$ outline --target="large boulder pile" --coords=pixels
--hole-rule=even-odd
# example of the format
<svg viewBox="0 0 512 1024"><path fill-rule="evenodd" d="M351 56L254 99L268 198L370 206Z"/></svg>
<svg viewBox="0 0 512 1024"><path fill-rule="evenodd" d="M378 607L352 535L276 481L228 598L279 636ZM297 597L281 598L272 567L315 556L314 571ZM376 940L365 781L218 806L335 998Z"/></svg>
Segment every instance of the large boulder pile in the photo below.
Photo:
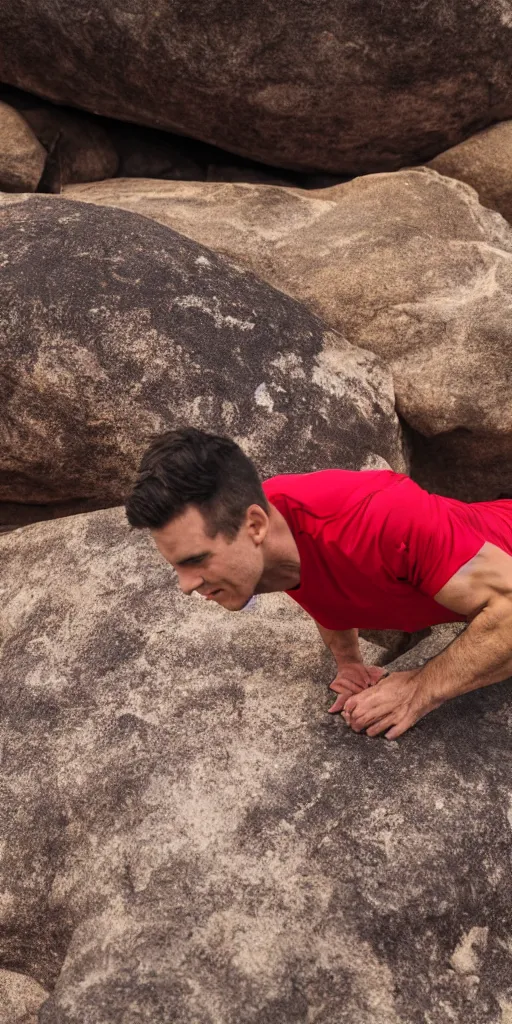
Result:
<svg viewBox="0 0 512 1024"><path fill-rule="evenodd" d="M331 466L358 468L386 463L397 470L405 468L391 376L372 355L352 346L301 305L198 244L146 218L122 211L36 197L0 205L0 238L4 264L0 278L0 336L2 352L0 383L0 502L32 504L85 503L84 507L103 507L122 501L150 435L186 422L235 437L265 474L308 471Z"/></svg>
<svg viewBox="0 0 512 1024"><path fill-rule="evenodd" d="M161 222L249 267L270 283L302 301L354 345L374 352L392 373L398 410L410 430L413 475L431 490L469 500L491 499L512 491L512 410L509 367L512 356L512 228L497 214L482 206L472 188L425 168L370 176L312 193L254 185L119 180L68 188L66 197L138 211Z"/></svg>
<svg viewBox="0 0 512 1024"><path fill-rule="evenodd" d="M164 1024L347 1022L362 1024L447 1024L497 1024L510 1009L511 923L509 753L512 730L509 682L461 699L432 713L397 744L358 736L327 714L333 665L310 619L282 594L259 599L253 611L235 614L181 594L167 565L157 555L146 535L128 532L122 510L113 509L28 527L0 539L0 654L2 731L0 913L3 959L53 993L40 1011L40 1024Z"/></svg>
<svg viewBox="0 0 512 1024"><path fill-rule="evenodd" d="M427 3L393 0L382 3L353 0L195 0L184 3L154 0L149 11L145 0L77 0L4 0L0 8L0 80L54 100L120 119L177 131L252 158L283 167L353 173L391 169L428 159L494 121L512 116L512 20L509 0L431 0Z"/></svg>
<svg viewBox="0 0 512 1024"><path fill-rule="evenodd" d="M265 476L335 467L406 470L428 489L468 500L512 496L512 191L512 0L250 0L21 0L5 0L0 6L0 905L0 1024L512 1024L511 680L448 703L394 743L355 734L329 710L335 665L311 619L282 593L260 597L238 615L183 593L146 533L128 530L122 504L151 435L186 424L233 437ZM399 670L422 665L466 627L459 623L413 634L373 630L361 634L365 661Z"/></svg>

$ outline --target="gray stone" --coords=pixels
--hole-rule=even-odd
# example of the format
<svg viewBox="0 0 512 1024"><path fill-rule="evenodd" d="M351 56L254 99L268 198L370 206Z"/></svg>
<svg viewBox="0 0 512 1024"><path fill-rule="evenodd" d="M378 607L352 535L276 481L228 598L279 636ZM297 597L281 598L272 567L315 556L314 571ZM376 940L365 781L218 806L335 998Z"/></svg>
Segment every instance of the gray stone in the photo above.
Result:
<svg viewBox="0 0 512 1024"><path fill-rule="evenodd" d="M0 101L0 191L13 192L35 192L44 170L47 155L45 149L40 144L35 134L21 115L9 105Z"/></svg>
<svg viewBox="0 0 512 1024"><path fill-rule="evenodd" d="M348 344L301 305L203 247L142 216L54 198L33 198L0 206L0 239L4 262L0 282L0 335L2 347L0 386L0 502L34 504L85 503L86 508L119 504L129 487L149 436L181 423L228 434L240 442L264 475L307 471L334 466L358 469L384 459L394 469L406 468L390 373L373 356Z"/></svg>
<svg viewBox="0 0 512 1024"><path fill-rule="evenodd" d="M355 345L374 352L392 371L399 413L410 429L413 476L430 490L468 500L494 499L504 492L512 495L512 403L509 395L512 354L512 228L499 215L481 206L473 189L428 169L413 169L390 174L370 175L318 192L258 185L113 181L67 190L66 197L137 210L232 258L302 302Z"/></svg>
<svg viewBox="0 0 512 1024"><path fill-rule="evenodd" d="M374 4L364 0L188 0L184 3L140 0L88 0L87 4L65 0L4 0L0 7L0 58L1 80L53 100L105 115L189 135L261 162L298 170L349 173L388 170L430 158L493 122L512 117L512 16L510 0L435 0L394 0Z"/></svg>
<svg viewBox="0 0 512 1024"><path fill-rule="evenodd" d="M2 747L0 822L4 844L0 870L2 956L53 991L39 1016L40 1024L291 1024L425 1024L498 1024L510 1003L512 930L510 750L512 723L509 682L466 696L429 715L397 743L357 736L327 712L334 665L311 620L283 594L259 598L253 611L234 614L179 593L170 568L158 558L147 536L128 531L122 510L109 510L24 528L0 539L0 648Z"/></svg>

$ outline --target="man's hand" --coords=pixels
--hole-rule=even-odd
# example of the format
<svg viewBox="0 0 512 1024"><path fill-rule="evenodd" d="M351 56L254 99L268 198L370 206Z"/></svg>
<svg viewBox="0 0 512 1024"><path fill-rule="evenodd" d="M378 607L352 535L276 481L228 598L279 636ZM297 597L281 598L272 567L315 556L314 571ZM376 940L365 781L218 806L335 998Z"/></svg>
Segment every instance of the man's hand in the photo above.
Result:
<svg viewBox="0 0 512 1024"><path fill-rule="evenodd" d="M367 691L352 696L346 700L342 716L356 733L366 730L366 735L374 737L384 732L387 739L396 739L404 733L422 717L441 703L427 700L419 677L420 669L410 671L394 672Z"/></svg>
<svg viewBox="0 0 512 1024"><path fill-rule="evenodd" d="M376 666L367 666L360 662L352 662L339 666L337 676L330 685L330 689L339 694L336 700L329 710L331 714L342 710L348 698L374 685L387 674L386 669Z"/></svg>

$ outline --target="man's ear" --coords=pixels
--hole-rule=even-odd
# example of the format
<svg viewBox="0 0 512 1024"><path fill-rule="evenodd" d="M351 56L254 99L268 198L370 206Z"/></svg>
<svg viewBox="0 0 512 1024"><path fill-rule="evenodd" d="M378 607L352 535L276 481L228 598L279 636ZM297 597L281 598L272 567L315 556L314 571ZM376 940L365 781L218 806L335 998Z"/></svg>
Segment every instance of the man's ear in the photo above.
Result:
<svg viewBox="0 0 512 1024"><path fill-rule="evenodd" d="M267 535L269 527L269 516L262 507L254 503L247 509L246 516L246 527L251 538L256 544L261 544Z"/></svg>

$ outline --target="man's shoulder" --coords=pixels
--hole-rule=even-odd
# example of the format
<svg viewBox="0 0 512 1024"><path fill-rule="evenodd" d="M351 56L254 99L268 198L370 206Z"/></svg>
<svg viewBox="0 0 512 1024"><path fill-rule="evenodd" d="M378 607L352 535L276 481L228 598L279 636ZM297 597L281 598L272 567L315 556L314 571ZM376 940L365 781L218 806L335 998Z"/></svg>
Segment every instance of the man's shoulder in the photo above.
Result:
<svg viewBox="0 0 512 1024"><path fill-rule="evenodd" d="M264 492L268 500L277 505L280 503L330 515L351 499L362 500L367 495L388 487L392 483L402 479L404 475L395 473L391 470L363 470L357 471L342 469L328 469L302 474L283 474L268 478L262 482Z"/></svg>

